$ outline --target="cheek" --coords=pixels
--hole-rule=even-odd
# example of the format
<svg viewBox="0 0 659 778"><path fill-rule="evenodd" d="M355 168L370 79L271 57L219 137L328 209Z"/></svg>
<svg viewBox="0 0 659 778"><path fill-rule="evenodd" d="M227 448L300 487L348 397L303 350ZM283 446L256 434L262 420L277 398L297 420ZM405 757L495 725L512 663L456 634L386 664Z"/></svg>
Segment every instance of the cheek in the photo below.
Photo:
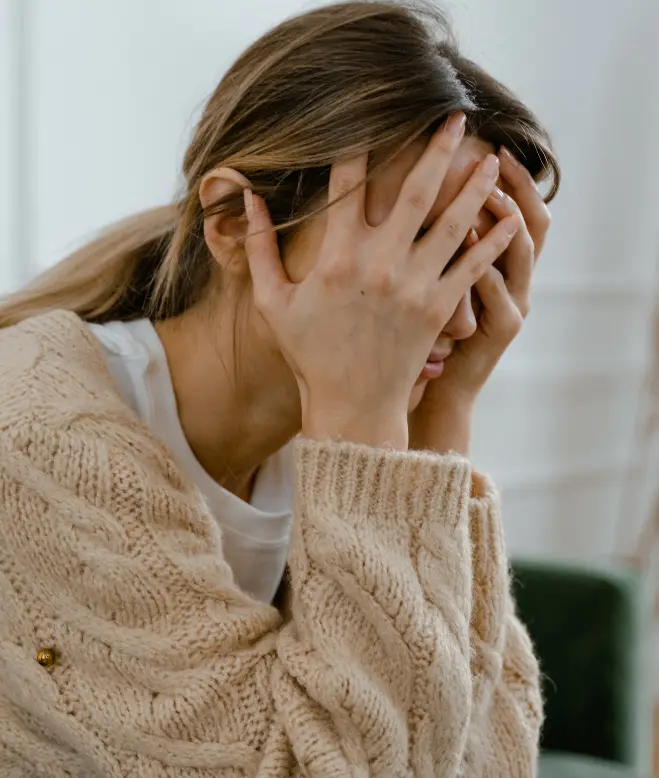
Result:
<svg viewBox="0 0 659 778"><path fill-rule="evenodd" d="M321 214L312 221L307 223L297 232L285 240L280 246L283 264L291 281L298 283L304 279L311 270L322 246L325 231L326 219L325 214Z"/></svg>

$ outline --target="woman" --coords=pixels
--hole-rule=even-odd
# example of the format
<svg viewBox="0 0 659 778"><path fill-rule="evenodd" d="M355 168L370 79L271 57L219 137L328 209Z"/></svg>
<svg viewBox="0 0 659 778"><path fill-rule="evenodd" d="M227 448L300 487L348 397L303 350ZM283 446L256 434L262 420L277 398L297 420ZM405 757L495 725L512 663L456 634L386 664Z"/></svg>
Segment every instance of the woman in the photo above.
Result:
<svg viewBox="0 0 659 778"><path fill-rule="evenodd" d="M440 15L384 2L354 2L316 10L286 22L254 44L233 66L210 99L185 159L186 192L174 206L136 216L69 258L5 303L0 315L0 479L2 502L0 557L0 763L7 776L387 776L530 776L534 771L542 713L536 661L511 601L496 493L466 460L474 399L527 313L531 274L548 228L548 213L533 181L548 173L557 189L559 172L546 135L530 112L503 87L459 54Z"/></svg>

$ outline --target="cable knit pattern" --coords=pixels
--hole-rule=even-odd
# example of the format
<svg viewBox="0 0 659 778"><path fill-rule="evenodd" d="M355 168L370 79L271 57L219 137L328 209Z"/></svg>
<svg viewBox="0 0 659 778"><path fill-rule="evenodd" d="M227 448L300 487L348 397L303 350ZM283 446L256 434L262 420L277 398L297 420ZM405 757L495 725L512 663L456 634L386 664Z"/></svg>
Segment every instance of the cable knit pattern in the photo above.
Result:
<svg viewBox="0 0 659 778"><path fill-rule="evenodd" d="M294 528L289 558L288 617L240 592L223 557L220 532L197 490L182 476L165 448L135 417L118 396L96 342L76 315L57 311L0 332L0 774L12 778L286 778L291 775L312 778L528 778L534 774L542 712L537 665L526 633L514 613L496 495L487 481L473 476L468 462L456 456L378 451L361 446L300 440L297 444ZM42 668L35 659L40 647L55 649L55 665Z"/></svg>

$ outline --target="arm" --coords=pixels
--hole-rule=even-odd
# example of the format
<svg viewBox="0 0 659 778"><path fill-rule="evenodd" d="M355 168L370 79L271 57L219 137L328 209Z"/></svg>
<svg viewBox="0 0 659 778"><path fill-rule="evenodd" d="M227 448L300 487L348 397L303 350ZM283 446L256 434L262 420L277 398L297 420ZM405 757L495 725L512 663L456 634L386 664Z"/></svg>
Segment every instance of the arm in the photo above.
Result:
<svg viewBox="0 0 659 778"><path fill-rule="evenodd" d="M384 452L350 444L309 443L300 443L298 480L299 522L290 560L294 594L294 621L280 636L278 647L281 663L276 672L275 698L289 733L302 720L310 728L298 741L296 755L308 768L317 760L332 765L326 775L414 776L424 778L457 776L469 718L470 685L468 629L471 593L467 508L469 466L460 458Z"/></svg>
<svg viewBox="0 0 659 778"><path fill-rule="evenodd" d="M494 488L486 478L474 473L469 511L473 566L473 604L471 628L473 692L473 707L470 741L464 760L471 770L468 774L494 778L504 771L507 776L525 778L535 774L539 739L543 716L539 669L528 634L516 615L515 606L510 593L510 581L498 497Z"/></svg>
<svg viewBox="0 0 659 778"><path fill-rule="evenodd" d="M234 587L214 523L155 442L131 426L87 419L59 428L33 424L3 436L0 476L5 497L0 525L2 608L1 631L0 758L19 776L237 776L288 777L298 765L315 778L355 775L356 765L369 775L453 778L457 773L467 731L470 703L468 628L471 598L467 510L469 467L462 459L377 451L348 444L299 442L295 540L291 554L293 619L283 630L276 610L252 601ZM37 666L34 655L41 645L55 646L59 660L49 670Z"/></svg>

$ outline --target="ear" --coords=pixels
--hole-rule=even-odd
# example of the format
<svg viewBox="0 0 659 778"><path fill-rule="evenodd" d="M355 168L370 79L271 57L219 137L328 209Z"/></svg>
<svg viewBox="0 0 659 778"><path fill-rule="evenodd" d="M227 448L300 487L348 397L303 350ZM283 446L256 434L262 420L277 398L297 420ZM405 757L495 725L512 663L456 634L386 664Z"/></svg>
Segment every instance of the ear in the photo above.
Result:
<svg viewBox="0 0 659 778"><path fill-rule="evenodd" d="M244 214L238 217L217 214L207 217L204 221L204 237L209 250L215 260L226 270L241 273L245 253L237 250L240 243L245 237L248 224ZM241 191L251 186L247 178L233 169L223 167L211 170L202 179L199 190L199 197L202 208L206 208L231 192Z"/></svg>

